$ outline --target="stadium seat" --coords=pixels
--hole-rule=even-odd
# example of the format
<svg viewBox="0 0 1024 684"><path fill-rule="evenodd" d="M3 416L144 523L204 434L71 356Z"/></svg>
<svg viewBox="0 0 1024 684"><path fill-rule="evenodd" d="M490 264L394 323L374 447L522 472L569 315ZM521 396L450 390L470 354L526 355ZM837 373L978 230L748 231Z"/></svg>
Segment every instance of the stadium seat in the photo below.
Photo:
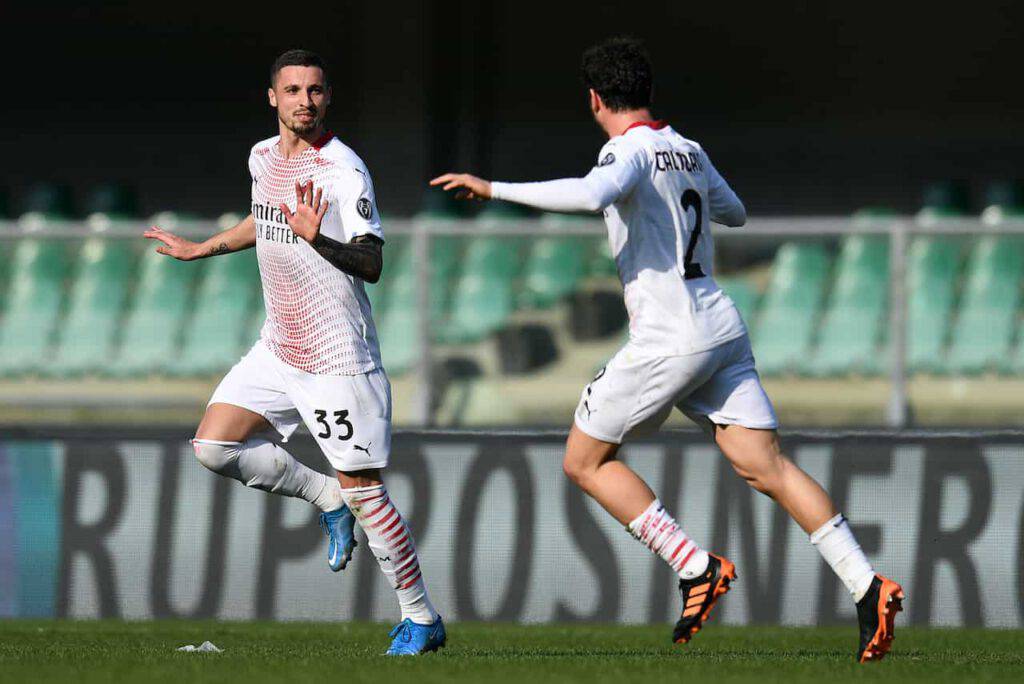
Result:
<svg viewBox="0 0 1024 684"><path fill-rule="evenodd" d="M962 243L958 239L944 236L920 235L911 239L907 262L908 310L908 340L907 363L912 372L943 373L949 371L945 354L947 339L950 331L961 260ZM932 185L926 190L924 207L919 211L916 220L923 225L935 225L945 220L963 218L969 206L967 189L963 184L949 182Z"/></svg>
<svg viewBox="0 0 1024 684"><path fill-rule="evenodd" d="M260 296L260 280L256 255L251 250L210 259L196 295L193 312L186 326L181 356L170 369L176 374L199 376L225 370L238 361L240 348L247 340L256 298Z"/></svg>
<svg viewBox="0 0 1024 684"><path fill-rule="evenodd" d="M553 236L542 236L534 238L528 247L529 253L524 267L522 288L519 297L519 306L529 308L548 308L573 291L585 275L590 244L585 237L573 235L557 235L559 228L577 223L586 218L573 215L552 214L544 217L543 223L551 228Z"/></svg>
<svg viewBox="0 0 1024 684"><path fill-rule="evenodd" d="M157 253L150 245L141 259L137 284L130 303L119 350L110 369L111 374L121 376L163 374L171 370L180 350L191 303L193 283L202 280L202 274L209 261L183 262ZM174 227L174 216L163 215L159 224L171 231Z"/></svg>
<svg viewBox="0 0 1024 684"><path fill-rule="evenodd" d="M61 184L42 183L32 186L26 194L22 206L22 213L19 221L24 223L40 217L51 220L65 220L75 216L75 209L71 189L68 185Z"/></svg>
<svg viewBox="0 0 1024 684"><path fill-rule="evenodd" d="M85 212L91 215L96 214L114 219L125 218L133 218L139 216L139 204L138 195L134 187L123 183L104 183L93 188L87 197L84 206Z"/></svg>
<svg viewBox="0 0 1024 684"><path fill-rule="evenodd" d="M129 241L96 236L88 238L80 250L73 282L69 289L69 303L66 316L60 330L53 366L47 370L52 375L64 376L100 372L110 362L130 286L135 257Z"/></svg>
<svg viewBox="0 0 1024 684"><path fill-rule="evenodd" d="M68 242L41 237L21 238L14 245L5 305L0 323L0 375L12 376L41 371L50 361L52 345L59 322L64 298L64 283L68 268Z"/></svg>
<svg viewBox="0 0 1024 684"><path fill-rule="evenodd" d="M461 272L456 280L451 298L450 315L445 317L437 338L446 343L465 343L478 341L502 326L515 308L515 280L520 270L520 255L524 238L486 235L488 229L506 222L512 222L530 217L531 213L515 205L499 202L490 204L479 216L477 220L484 235L471 239L463 255Z"/></svg>
<svg viewBox="0 0 1024 684"><path fill-rule="evenodd" d="M714 278L722 289L732 300L739 311L744 321L748 325L753 322L758 301L760 295L754 285L742 277L730 277L726 276Z"/></svg>
<svg viewBox="0 0 1024 684"><path fill-rule="evenodd" d="M769 285L753 330L754 348L760 370L767 375L788 371L801 372L807 370L814 330L824 294L831 259L822 244L792 242L782 245L776 253Z"/></svg>
<svg viewBox="0 0 1024 684"><path fill-rule="evenodd" d="M880 344L886 336L886 316L889 286L889 235L851 235L843 240L835 266L835 276L819 332L817 348L812 360L810 369L813 374L823 376L853 373L868 375L880 372L885 366L885 357L880 352ZM854 224L887 224L893 220L895 213L885 210L864 210L854 215Z"/></svg>
<svg viewBox="0 0 1024 684"><path fill-rule="evenodd" d="M618 276L617 267L614 257L611 253L611 249L607 237L602 237L594 241L593 246L593 252L588 264L587 270L589 277L600 278L613 278Z"/></svg>
<svg viewBox="0 0 1024 684"><path fill-rule="evenodd" d="M969 257L957 319L953 329L947 365L951 372L972 374L1005 367L1016 330L1017 312L1020 301L1020 285L1024 272L1024 245L1018 236L985 236L977 242Z"/></svg>

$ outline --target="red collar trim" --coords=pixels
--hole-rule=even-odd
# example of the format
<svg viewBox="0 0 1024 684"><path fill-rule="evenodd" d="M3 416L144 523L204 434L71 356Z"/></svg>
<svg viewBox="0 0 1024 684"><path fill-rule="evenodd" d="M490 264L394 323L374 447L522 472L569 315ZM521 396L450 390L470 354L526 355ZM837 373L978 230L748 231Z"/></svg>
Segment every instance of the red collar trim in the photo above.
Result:
<svg viewBox="0 0 1024 684"><path fill-rule="evenodd" d="M646 126L651 128L654 130L659 130L666 127L669 124L664 120L655 120L653 121L637 121L628 126L623 132L623 134L634 128Z"/></svg>
<svg viewBox="0 0 1024 684"><path fill-rule="evenodd" d="M315 149L319 150L331 141L334 137L333 131L327 130L322 137L315 141L312 145Z"/></svg>

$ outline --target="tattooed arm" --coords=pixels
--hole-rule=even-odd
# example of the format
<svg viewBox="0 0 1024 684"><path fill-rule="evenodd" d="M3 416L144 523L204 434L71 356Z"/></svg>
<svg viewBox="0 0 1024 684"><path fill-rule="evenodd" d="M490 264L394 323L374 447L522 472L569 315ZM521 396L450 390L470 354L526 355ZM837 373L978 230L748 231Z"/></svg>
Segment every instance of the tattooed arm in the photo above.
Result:
<svg viewBox="0 0 1024 684"><path fill-rule="evenodd" d="M144 237L162 242L156 251L180 260L187 261L230 253L247 249L255 246L255 226L252 214L235 226L219 233L199 243L186 239L154 226L144 233Z"/></svg>
<svg viewBox="0 0 1024 684"><path fill-rule="evenodd" d="M322 257L344 273L357 277L369 283L378 283L382 269L382 241L374 235L361 235L354 238L348 243L341 243L318 232L310 244Z"/></svg>

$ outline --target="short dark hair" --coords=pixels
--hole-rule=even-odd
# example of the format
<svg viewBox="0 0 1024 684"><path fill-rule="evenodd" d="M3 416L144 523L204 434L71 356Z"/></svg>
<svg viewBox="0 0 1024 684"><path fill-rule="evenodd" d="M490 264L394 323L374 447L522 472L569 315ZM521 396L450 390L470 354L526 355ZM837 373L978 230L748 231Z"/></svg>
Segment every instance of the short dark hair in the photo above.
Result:
<svg viewBox="0 0 1024 684"><path fill-rule="evenodd" d="M290 66L313 66L318 67L324 72L325 84L329 79L328 72L325 61L317 54L311 51L303 49L292 49L281 54L274 62L271 68L270 77L271 86L273 86L277 76L283 67Z"/></svg>
<svg viewBox="0 0 1024 684"><path fill-rule="evenodd" d="M582 79L586 88L594 90L601 98L605 105L613 111L631 110L649 107L652 101L652 69L648 53L640 39L622 36L610 38L587 49L583 54L581 66Z"/></svg>

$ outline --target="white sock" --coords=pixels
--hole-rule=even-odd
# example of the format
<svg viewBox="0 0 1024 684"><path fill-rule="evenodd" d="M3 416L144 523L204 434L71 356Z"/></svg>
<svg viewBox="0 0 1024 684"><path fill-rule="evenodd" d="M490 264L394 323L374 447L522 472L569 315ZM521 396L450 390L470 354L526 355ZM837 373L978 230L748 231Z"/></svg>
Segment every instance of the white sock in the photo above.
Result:
<svg viewBox="0 0 1024 684"><path fill-rule="evenodd" d="M810 535L810 540L843 583L856 601L860 600L870 587L875 574L874 570L854 537L847 520L840 514L831 519Z"/></svg>
<svg viewBox="0 0 1024 684"><path fill-rule="evenodd" d="M270 492L304 499L325 511L337 510L344 505L340 484L336 478L329 477L302 464L277 444L263 439L254 438L243 442L200 439L193 440L196 457L202 465L217 473L238 480L247 486Z"/></svg>
<svg viewBox="0 0 1024 684"><path fill-rule="evenodd" d="M629 524L628 531L648 548L665 560L681 579L691 579L701 574L707 569L709 560L708 554L693 541L685 535L677 523L667 512L658 499L655 499L644 512Z"/></svg>
<svg viewBox="0 0 1024 684"><path fill-rule="evenodd" d="M374 486L340 490L347 504L366 535L368 544L376 557L382 571L395 591L400 605L403 619L408 618L419 624L431 624L436 621L438 614L430 602L420 568L412 534L398 510L391 501L385 488L383 484Z"/></svg>

